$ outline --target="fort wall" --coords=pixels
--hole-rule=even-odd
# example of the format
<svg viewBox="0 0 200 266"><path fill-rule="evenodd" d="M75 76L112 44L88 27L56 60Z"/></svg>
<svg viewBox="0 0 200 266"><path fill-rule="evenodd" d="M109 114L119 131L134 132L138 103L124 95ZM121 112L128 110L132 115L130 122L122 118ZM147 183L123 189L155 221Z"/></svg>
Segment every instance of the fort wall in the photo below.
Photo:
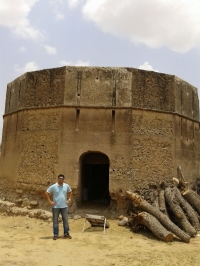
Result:
<svg viewBox="0 0 200 266"><path fill-rule="evenodd" d="M0 166L0 194L3 198L29 206L35 202L42 208L47 208L47 204L44 198L44 192L49 185L55 182L58 174L63 173L74 192L74 206L78 206L83 200L83 187L82 180L84 175L82 159L85 154L101 154L107 156L109 163L109 193L111 200L116 201L118 209L124 209L116 195L127 190L137 191L157 184L163 180L167 180L177 176L177 167L180 165L187 181L192 184L199 175L199 105L197 89L175 76L129 68L73 67L56 68L27 73L8 84L5 109Z"/></svg>

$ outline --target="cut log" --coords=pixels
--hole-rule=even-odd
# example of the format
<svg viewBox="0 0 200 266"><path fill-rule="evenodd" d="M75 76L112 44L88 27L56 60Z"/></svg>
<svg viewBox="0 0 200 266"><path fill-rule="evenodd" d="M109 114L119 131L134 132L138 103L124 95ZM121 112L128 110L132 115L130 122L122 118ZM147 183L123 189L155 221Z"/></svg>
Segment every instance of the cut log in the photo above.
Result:
<svg viewBox="0 0 200 266"><path fill-rule="evenodd" d="M199 229L199 221L197 212L193 209L193 207L189 204L187 200L186 200L182 197L181 193L177 187L174 187L173 189L177 200L181 206L183 210L186 214L188 218L188 219L193 227L197 230Z"/></svg>
<svg viewBox="0 0 200 266"><path fill-rule="evenodd" d="M197 234L197 233L194 227L191 225L186 216L184 213L184 212L178 203L174 192L176 191L171 188L166 188L165 191L165 197L168 204L170 208L170 209L177 219L179 226L188 234L192 237L193 236Z"/></svg>
<svg viewBox="0 0 200 266"><path fill-rule="evenodd" d="M134 219L138 225L143 225L150 229L150 231L160 239L166 242L171 242L173 239L173 234L166 229L158 220L158 219L153 216L150 214L146 212L142 212L135 216Z"/></svg>
<svg viewBox="0 0 200 266"><path fill-rule="evenodd" d="M200 216L200 198L199 196L195 191L191 190L187 190L183 192L182 195L190 204L197 212Z"/></svg>
<svg viewBox="0 0 200 266"><path fill-rule="evenodd" d="M152 206L158 209L159 209L159 202L158 193L156 192L154 192L154 200L152 202Z"/></svg>
<svg viewBox="0 0 200 266"><path fill-rule="evenodd" d="M162 181L160 184L160 188L164 189L163 190L170 185L165 181Z"/></svg>
<svg viewBox="0 0 200 266"><path fill-rule="evenodd" d="M177 170L179 178L178 177L179 181L184 182L185 182L185 181L181 168L181 166L178 166Z"/></svg>
<svg viewBox="0 0 200 266"><path fill-rule="evenodd" d="M166 206L165 198L164 194L164 190L160 190L159 195L159 207L160 211L167 215L168 217L168 214Z"/></svg>
<svg viewBox="0 0 200 266"><path fill-rule="evenodd" d="M156 197L154 203L153 201L152 206L159 210L159 204L158 197Z"/></svg>
<svg viewBox="0 0 200 266"><path fill-rule="evenodd" d="M141 197L138 195L129 191L126 191L126 194L129 199L130 199L142 209L157 218L162 225L168 230L170 231L183 241L187 243L189 243L190 239L190 236L173 223L168 217L159 210L155 208L152 206Z"/></svg>
<svg viewBox="0 0 200 266"><path fill-rule="evenodd" d="M178 181L177 186L180 190L183 190L188 189L188 184L189 186L188 182L185 182L185 178L184 178L180 165L177 169L178 179L179 183Z"/></svg>

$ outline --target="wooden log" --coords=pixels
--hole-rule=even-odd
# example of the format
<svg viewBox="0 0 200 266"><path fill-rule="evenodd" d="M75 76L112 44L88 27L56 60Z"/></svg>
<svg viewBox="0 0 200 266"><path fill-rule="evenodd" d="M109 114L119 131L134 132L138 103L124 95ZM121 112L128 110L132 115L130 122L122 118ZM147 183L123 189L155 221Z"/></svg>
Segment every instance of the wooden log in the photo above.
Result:
<svg viewBox="0 0 200 266"><path fill-rule="evenodd" d="M189 203L182 197L181 193L177 187L174 187L173 189L177 200L181 206L183 210L186 214L188 218L188 219L193 227L197 230L198 230L200 225L199 224L199 220L198 215L197 213Z"/></svg>
<svg viewBox="0 0 200 266"><path fill-rule="evenodd" d="M166 202L167 202L169 206L171 211L172 211L176 218L177 217L179 219L183 218L183 212L182 210L175 200L175 198L174 194L171 189L172 188L166 188L165 191L165 196Z"/></svg>
<svg viewBox="0 0 200 266"><path fill-rule="evenodd" d="M159 209L159 202L158 193L156 192L154 192L154 198L151 205L156 208Z"/></svg>
<svg viewBox="0 0 200 266"><path fill-rule="evenodd" d="M173 223L168 217L159 210L158 210L152 206L138 195L129 191L126 191L126 194L128 198L132 200L135 204L158 219L159 221L163 226L174 234L184 242L189 243L190 239L190 236Z"/></svg>
<svg viewBox="0 0 200 266"><path fill-rule="evenodd" d="M160 183L160 188L164 189L163 190L170 185L167 183L169 182L163 181L161 182Z"/></svg>
<svg viewBox="0 0 200 266"><path fill-rule="evenodd" d="M181 166L178 166L177 169L178 174L179 178L179 180L184 182L185 181L181 168Z"/></svg>
<svg viewBox="0 0 200 266"><path fill-rule="evenodd" d="M185 182L185 178L184 178L180 165L177 169L178 178L179 182L177 185L178 188L182 190L183 190L187 189L189 184L187 183L189 182Z"/></svg>
<svg viewBox="0 0 200 266"><path fill-rule="evenodd" d="M171 242L173 239L173 234L166 229L158 220L158 219L153 216L150 214L146 212L142 212L138 214L134 219L136 219L136 223L140 225L143 225L150 229L150 231L160 239L166 242Z"/></svg>
<svg viewBox="0 0 200 266"><path fill-rule="evenodd" d="M197 233L195 229L190 223L184 213L184 212L178 203L176 199L176 197L174 193L175 189L174 191L172 188L166 188L165 191L165 197L168 204L170 208L170 209L177 219L178 221L179 226L188 234L191 236L191 237L196 235Z"/></svg>
<svg viewBox="0 0 200 266"><path fill-rule="evenodd" d="M160 190L159 195L158 201L159 203L159 207L160 211L167 215L168 217L168 214L165 200L164 191L165 190Z"/></svg>
<svg viewBox="0 0 200 266"><path fill-rule="evenodd" d="M182 195L189 203L197 212L200 216L200 198L199 196L195 191L191 190L187 190L183 192Z"/></svg>
<svg viewBox="0 0 200 266"><path fill-rule="evenodd" d="M159 210L159 200L157 196L152 204L152 206Z"/></svg>

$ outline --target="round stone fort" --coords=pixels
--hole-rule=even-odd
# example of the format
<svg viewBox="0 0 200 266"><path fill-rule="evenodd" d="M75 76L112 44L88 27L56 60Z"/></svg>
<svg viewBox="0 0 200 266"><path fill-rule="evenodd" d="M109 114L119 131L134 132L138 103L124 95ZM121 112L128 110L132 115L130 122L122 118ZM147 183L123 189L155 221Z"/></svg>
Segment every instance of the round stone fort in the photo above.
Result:
<svg viewBox="0 0 200 266"><path fill-rule="evenodd" d="M35 206L46 209L48 204L44 198L44 190L57 180L57 175L61 173L65 175L66 181L73 189L73 203L71 209L86 203L99 202L114 206L118 211L126 208L122 195L127 190L135 191L146 190L155 187L163 181L171 180L178 175L177 168L182 171L185 181L192 185L199 176L199 103L197 89L183 80L173 75L122 67L75 67L68 66L60 68L48 69L26 73L9 83L7 87L0 162L0 197L27 206Z"/></svg>

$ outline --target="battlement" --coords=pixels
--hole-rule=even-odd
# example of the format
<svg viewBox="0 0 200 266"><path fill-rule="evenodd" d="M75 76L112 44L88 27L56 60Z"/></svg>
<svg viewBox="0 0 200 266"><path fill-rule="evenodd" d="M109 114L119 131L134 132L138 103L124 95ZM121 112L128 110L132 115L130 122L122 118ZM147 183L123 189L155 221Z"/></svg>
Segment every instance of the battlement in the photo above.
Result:
<svg viewBox="0 0 200 266"><path fill-rule="evenodd" d="M195 120L199 120L199 103L197 89L191 85L173 75L168 75L150 71L146 71L132 68L102 67L60 67L62 68L48 69L26 73L8 84L6 100L5 114L28 108L50 107L63 106L92 107L115 108L131 108L146 109L164 112L174 112Z"/></svg>

